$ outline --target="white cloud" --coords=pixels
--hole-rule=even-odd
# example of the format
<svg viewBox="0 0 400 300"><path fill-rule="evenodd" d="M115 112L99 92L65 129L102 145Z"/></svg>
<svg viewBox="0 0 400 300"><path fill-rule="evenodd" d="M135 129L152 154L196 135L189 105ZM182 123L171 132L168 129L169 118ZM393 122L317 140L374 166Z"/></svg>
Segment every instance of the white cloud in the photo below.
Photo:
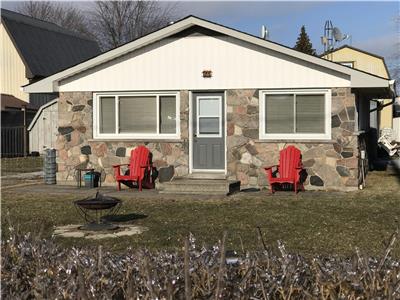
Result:
<svg viewBox="0 0 400 300"><path fill-rule="evenodd" d="M399 40L399 36L395 33L391 34L372 38L362 41L353 41L353 45L356 47L364 50L384 57L387 61L391 60L394 54L399 51L398 46Z"/></svg>

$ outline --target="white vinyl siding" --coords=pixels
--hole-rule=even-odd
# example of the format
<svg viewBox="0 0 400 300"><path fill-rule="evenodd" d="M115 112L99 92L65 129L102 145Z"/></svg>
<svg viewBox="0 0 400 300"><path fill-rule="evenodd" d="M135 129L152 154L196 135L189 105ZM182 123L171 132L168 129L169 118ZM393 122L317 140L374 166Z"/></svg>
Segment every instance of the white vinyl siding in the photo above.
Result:
<svg viewBox="0 0 400 300"><path fill-rule="evenodd" d="M19 54L5 28L3 24L0 24L0 42L1 46L0 57L0 94L8 94L13 96L19 99L24 101L29 102L29 94L21 90L21 86L25 85L29 83L29 81L26 77L26 70L25 65L22 60Z"/></svg>
<svg viewBox="0 0 400 300"><path fill-rule="evenodd" d="M95 93L94 98L93 119L94 139L152 139L176 139L180 138L180 120L175 116L179 115L179 93L120 93L116 94L106 93Z"/></svg>
<svg viewBox="0 0 400 300"><path fill-rule="evenodd" d="M331 90L305 90L286 90L260 91L260 139L325 139L331 139Z"/></svg>
<svg viewBox="0 0 400 300"><path fill-rule="evenodd" d="M72 91L123 91L140 90L144 91L167 90L213 90L264 88L285 88L350 87L350 76L336 72L277 53L270 50L228 37L194 36L188 36L183 38L172 39L166 39L138 50L126 55L123 60L119 59L104 65L73 76L61 82L59 90L63 92ZM202 74L203 70L212 70L212 78L203 78Z"/></svg>

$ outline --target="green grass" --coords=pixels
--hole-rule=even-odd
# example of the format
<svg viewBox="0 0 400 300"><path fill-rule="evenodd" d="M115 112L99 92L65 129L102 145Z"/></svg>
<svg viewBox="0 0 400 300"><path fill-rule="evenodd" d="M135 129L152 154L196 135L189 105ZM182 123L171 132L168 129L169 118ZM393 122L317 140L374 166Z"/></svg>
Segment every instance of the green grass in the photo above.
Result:
<svg viewBox="0 0 400 300"><path fill-rule="evenodd" d="M369 174L367 190L349 193L331 192L312 192L300 193L297 199L290 193L278 193L270 197L266 191L258 193L243 193L219 199L198 200L194 197L179 197L155 195L152 197L141 197L136 191L131 194L121 193L121 197L124 201L120 214L135 214L148 216L134 220L136 224L148 227L149 231L137 236L95 241L58 238L58 242L65 246L102 245L106 248L115 251L120 251L128 247L146 247L154 249L163 249L182 248L183 238L190 232L194 234L199 244L213 245L222 237L223 231L228 231L227 248L248 250L261 249L261 244L258 238L257 227L261 228L266 244L276 247L276 240L282 240L290 251L295 251L306 256L324 254L351 255L357 246L364 253L370 255L383 255L384 243L396 229L397 219L400 215L400 177L383 172L375 172ZM81 220L71 202L80 197L71 195L56 197L46 194L31 194L13 189L2 193L2 229L6 232L7 225L5 215L9 211L11 222L18 225L21 231L43 231L43 236L51 236L54 225L79 224ZM400 257L400 242L393 251L396 256Z"/></svg>
<svg viewBox="0 0 400 300"><path fill-rule="evenodd" d="M43 169L43 158L41 157L18 157L16 158L1 158L1 175L4 175L22 173L40 171Z"/></svg>

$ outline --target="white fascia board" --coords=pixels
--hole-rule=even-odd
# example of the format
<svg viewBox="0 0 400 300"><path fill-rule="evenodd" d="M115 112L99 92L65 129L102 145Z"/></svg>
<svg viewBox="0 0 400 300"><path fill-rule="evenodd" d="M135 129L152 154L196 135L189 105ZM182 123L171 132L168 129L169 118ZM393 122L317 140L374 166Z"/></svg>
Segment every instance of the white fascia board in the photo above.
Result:
<svg viewBox="0 0 400 300"><path fill-rule="evenodd" d="M192 26L196 25L251 43L302 60L351 76L351 87L389 87L388 80L366 73L314 56L305 54L287 47L227 27L191 16L150 34L100 55L82 63L50 76L42 80L24 87L23 90L28 93L53 92L58 92L58 82L66 78L103 63L133 51L144 46L162 39L186 29Z"/></svg>
<svg viewBox="0 0 400 300"><path fill-rule="evenodd" d="M157 41L181 31L192 26L191 18L189 18L168 26L160 30L143 37L97 56L84 62L49 76L39 81L23 87L23 91L29 93L49 93L58 91L58 82L64 79L101 64L133 51L137 49Z"/></svg>
<svg viewBox="0 0 400 300"><path fill-rule="evenodd" d="M389 88L390 84L390 80L388 79L383 78L375 76L362 72L356 70L352 70L351 77L351 87L354 88Z"/></svg>

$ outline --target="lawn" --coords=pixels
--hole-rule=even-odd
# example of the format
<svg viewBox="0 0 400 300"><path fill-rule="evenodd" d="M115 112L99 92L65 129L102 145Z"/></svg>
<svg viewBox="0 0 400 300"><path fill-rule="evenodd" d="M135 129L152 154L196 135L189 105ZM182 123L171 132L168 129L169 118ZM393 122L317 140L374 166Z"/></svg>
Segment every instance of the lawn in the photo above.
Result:
<svg viewBox="0 0 400 300"><path fill-rule="evenodd" d="M43 157L37 156L39 157L28 157L6 158L1 158L0 163L1 161L1 176L14 174L40 171L43 169Z"/></svg>
<svg viewBox="0 0 400 300"><path fill-rule="evenodd" d="M300 193L297 199L292 193L280 193L270 196L267 191L256 193L241 193L228 197L208 197L159 195L153 191L123 193L117 194L124 202L120 214L135 216L134 223L147 227L148 231L136 236L94 241L82 239L58 238L57 242L64 246L103 245L105 249L120 251L129 247L146 247L152 249L180 249L183 245L183 239L190 232L194 234L199 244L213 245L222 237L224 230L228 233L226 249L253 250L262 248L257 228L261 228L262 236L266 244L276 249L277 240L282 240L289 251L296 252L307 257L322 254L334 254L345 256L353 254L357 246L362 253L369 255L383 255L384 244L395 230L400 216L400 181L397 175L384 172L373 172L368 175L368 184L365 190L350 193L334 192L310 192ZM7 212L12 223L18 226L22 232L39 232L46 237L51 237L54 225L78 224L82 222L71 202L83 197L72 193L59 195L52 192L50 185L48 193L39 193L34 191L35 187L20 189L5 190L2 194L2 233L7 235ZM397 243L394 250L395 257L400 257L400 243Z"/></svg>

